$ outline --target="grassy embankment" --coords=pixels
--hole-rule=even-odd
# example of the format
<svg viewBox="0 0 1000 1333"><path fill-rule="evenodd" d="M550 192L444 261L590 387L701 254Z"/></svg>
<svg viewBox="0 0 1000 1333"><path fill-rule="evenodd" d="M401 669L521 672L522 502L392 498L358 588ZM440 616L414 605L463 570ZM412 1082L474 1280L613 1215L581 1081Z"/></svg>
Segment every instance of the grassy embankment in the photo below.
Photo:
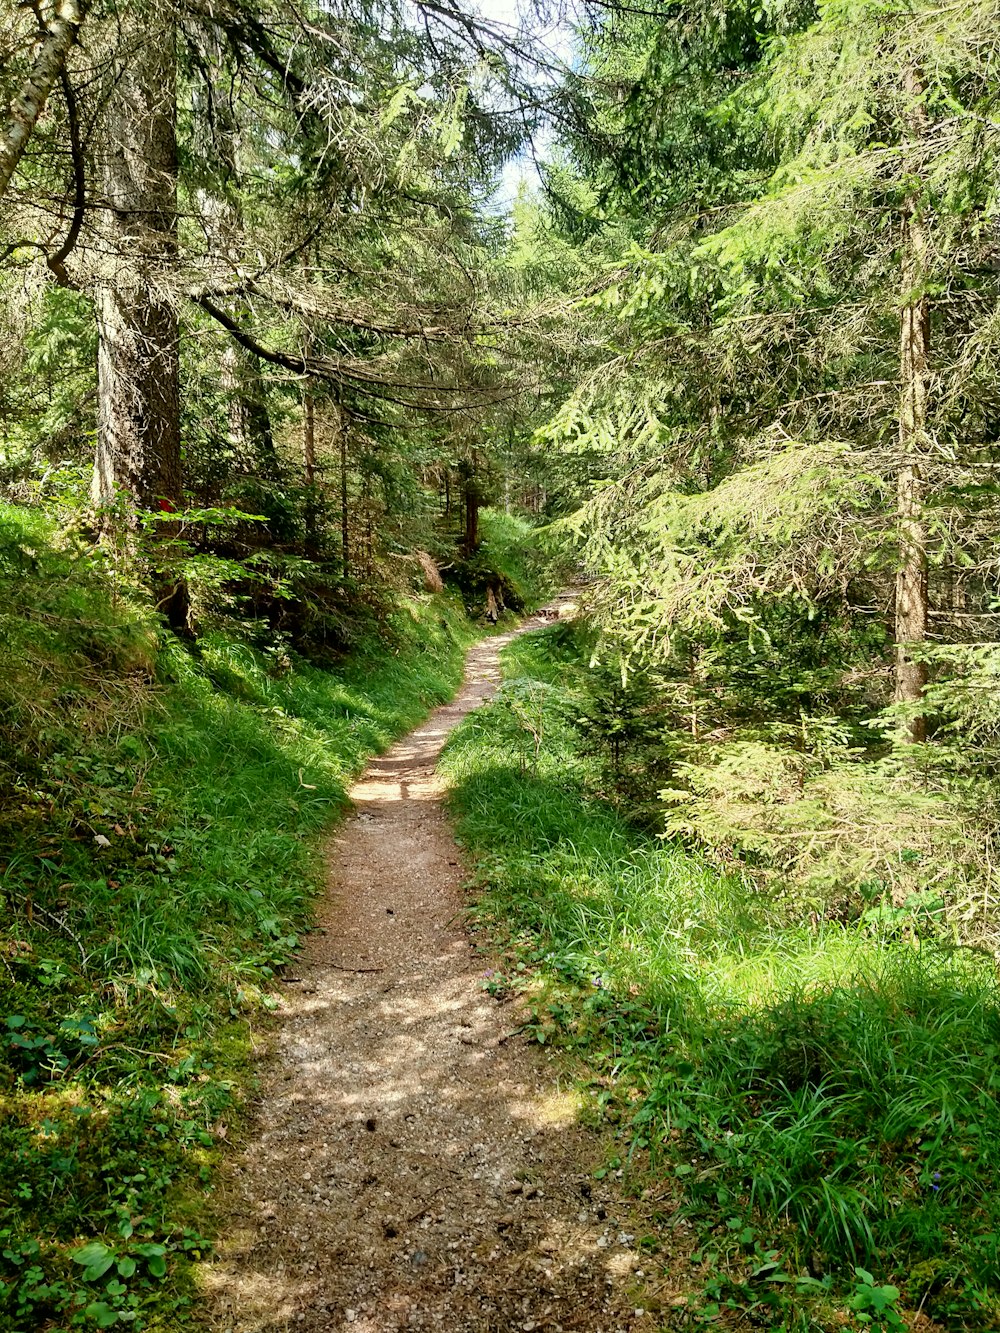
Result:
<svg viewBox="0 0 1000 1333"><path fill-rule="evenodd" d="M411 595L336 669L320 670L283 651L257 652L232 633L209 632L190 650L160 632L148 608L117 586L113 573L36 512L0 505L0 1217L0 1325L6 1333L121 1327L173 1329L183 1324L193 1295L189 1261L206 1251L208 1186L220 1145L233 1131L249 1081L252 1025L273 1003L274 975L306 926L319 871L313 838L344 806L346 785L366 760L452 694L461 677L464 650L477 634L455 596ZM485 538L513 580L526 575L511 555L517 520L486 517Z"/></svg>
<svg viewBox="0 0 1000 1333"><path fill-rule="evenodd" d="M802 920L785 902L738 874L722 875L686 847L638 832L595 795L601 777L573 717L582 711L586 669L572 631L562 626L525 636L505 651L505 688L497 702L466 721L444 755L461 834L478 859L477 920L505 947L509 965L487 983L494 989L523 985L530 998L536 1040L564 1046L583 1060L595 1112L617 1124L620 1146L609 1164L661 1199L647 1244L672 1274L661 1313L665 1327L722 1326L798 1330L844 1327L904 1328L918 1309L950 1330L1000 1328L1000 993L992 958L955 947L949 922L925 938L871 921ZM695 1248L680 1241L679 1218L696 1234ZM688 1301L671 1305L679 1284Z"/></svg>

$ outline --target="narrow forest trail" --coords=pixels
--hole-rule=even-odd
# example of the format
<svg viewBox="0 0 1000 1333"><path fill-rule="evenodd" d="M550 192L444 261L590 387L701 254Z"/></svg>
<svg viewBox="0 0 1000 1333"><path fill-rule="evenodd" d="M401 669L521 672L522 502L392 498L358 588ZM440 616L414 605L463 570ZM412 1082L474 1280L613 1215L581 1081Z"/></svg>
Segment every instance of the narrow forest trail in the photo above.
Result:
<svg viewBox="0 0 1000 1333"><path fill-rule="evenodd" d="M463 691L369 768L351 792L355 810L329 842L329 893L318 914L321 929L305 950L279 1024L278 1048L267 1064L254 1137L238 1157L219 1198L231 1231L209 1273L207 1315L213 1328L238 1333L345 1330L368 1333L407 1329L612 1333L653 1328L654 1320L633 1307L642 1282L641 1260L627 1232L627 1207L590 1174L601 1145L575 1122L576 1101L559 1084L558 1063L510 1032L517 1020L482 989L483 966L461 925L463 871L433 767L450 729L494 692L505 634L482 642L470 650ZM519 633L544 623L541 615L520 626Z"/></svg>

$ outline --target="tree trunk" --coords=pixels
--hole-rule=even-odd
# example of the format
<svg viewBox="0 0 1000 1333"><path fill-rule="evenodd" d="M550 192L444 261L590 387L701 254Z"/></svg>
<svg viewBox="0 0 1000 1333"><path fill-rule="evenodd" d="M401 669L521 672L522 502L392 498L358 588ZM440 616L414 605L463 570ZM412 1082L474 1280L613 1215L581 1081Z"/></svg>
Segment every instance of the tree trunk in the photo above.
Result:
<svg viewBox="0 0 1000 1333"><path fill-rule="evenodd" d="M927 665L912 658L911 647L925 642L928 622L928 587L926 533L923 517L924 486L921 468L926 439L928 387L930 359L930 311L928 297L919 291L927 278L928 240L919 200L911 198L907 203L903 226L902 281L906 300L901 313L900 364L901 392L899 422L900 467L897 482L897 513L900 547L895 596L895 627L896 659L895 692L897 701L916 704L922 700L927 680ZM907 70L905 89L910 101L908 134L912 144L918 144L928 121L922 101L923 82L917 69ZM923 717L914 717L908 724L909 739L916 743L925 740L926 729Z"/></svg>
<svg viewBox="0 0 1000 1333"><path fill-rule="evenodd" d="M108 112L102 166L109 213L105 236L110 248L109 269L97 292L99 401L97 455L91 494L97 503L113 502L118 488L124 489L136 507L175 509L181 496L178 318L170 287L177 254L176 72L173 25L161 12L153 21L153 30L143 34L119 76Z"/></svg>
<svg viewBox="0 0 1000 1333"><path fill-rule="evenodd" d="M98 435L91 495L97 505L112 505L122 492L134 516L136 509L175 513L181 503L181 483L178 319L172 286L177 254L176 56L174 24L165 7L153 4L147 25L127 54L107 110L100 160L107 208L103 239L106 247L106 271L97 291L98 355ZM161 573L156 591L159 603L177 628L186 617L187 605L185 590ZM174 534L174 524L163 522L158 534L166 539Z"/></svg>
<svg viewBox="0 0 1000 1333"><path fill-rule="evenodd" d="M265 385L259 356L233 339L222 353L220 369L229 425L228 440L240 468L248 475L276 479L279 470ZM238 266L241 240L244 233L243 211L239 194L211 196L206 194L201 205L201 219L214 249L227 265ZM215 116L216 128L215 146L232 178L239 179L238 146L240 138L237 122L226 99L220 99L209 114ZM225 57L221 42L207 39L206 57L222 68ZM236 301L228 311L234 320L243 323L248 312Z"/></svg>
<svg viewBox="0 0 1000 1333"><path fill-rule="evenodd" d="M302 387L303 424L302 431L303 480L306 492L304 502L304 520L307 553L314 558L319 552L319 517L318 496L316 488L316 454L315 399L312 382L305 380Z"/></svg>
<svg viewBox="0 0 1000 1333"><path fill-rule="evenodd" d="M312 487L315 483L315 468L316 464L315 445L315 406L311 386L307 382L303 387L302 395L303 407L303 475L305 487Z"/></svg>
<svg viewBox="0 0 1000 1333"><path fill-rule="evenodd" d="M479 527L480 493L477 481L474 475L470 475L466 480L465 489L465 523L464 550L466 555L471 556L479 547Z"/></svg>
<svg viewBox="0 0 1000 1333"><path fill-rule="evenodd" d="M53 17L48 21L46 34L42 40L22 88L9 107L0 136L0 199L2 199L53 87L64 70L69 53L84 20L89 0L57 0Z"/></svg>
<svg viewBox="0 0 1000 1333"><path fill-rule="evenodd" d="M257 356L231 341L223 352L220 367L220 379L226 398L228 425L228 439L239 470L248 475L273 479L277 476L278 464L263 378Z"/></svg>
<svg viewBox="0 0 1000 1333"><path fill-rule="evenodd" d="M350 544L348 494L348 461L346 420L339 404L334 403L334 417L335 429L339 438L340 456L341 543L342 563L342 571L345 581L350 575Z"/></svg>

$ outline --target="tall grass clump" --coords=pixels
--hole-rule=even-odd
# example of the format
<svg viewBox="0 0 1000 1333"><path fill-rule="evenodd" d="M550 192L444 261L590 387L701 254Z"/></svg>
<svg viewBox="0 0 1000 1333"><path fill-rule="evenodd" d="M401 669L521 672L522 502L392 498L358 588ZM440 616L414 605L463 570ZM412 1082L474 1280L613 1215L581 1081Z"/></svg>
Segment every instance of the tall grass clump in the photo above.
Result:
<svg viewBox="0 0 1000 1333"><path fill-rule="evenodd" d="M89 548L29 511L0 508L0 1147L0 1325L6 1333L118 1327L179 1327L193 1298L187 1260L205 1251L206 1194L214 1161L252 1077L251 1024L273 1001L277 973L300 939L319 878L313 836L345 804L347 785L366 761L455 691L472 633L457 601L448 596L408 596L337 668L321 670L287 651L263 651L217 629L187 647L164 635L151 612Z"/></svg>
<svg viewBox="0 0 1000 1333"><path fill-rule="evenodd" d="M603 776L588 739L585 656L574 633L562 626L525 636L505 651L505 684L493 705L466 720L444 756L461 835L477 857L475 919L507 948L513 977L527 964L530 1031L541 1041L567 1046L585 1060L599 1103L619 1127L621 1157L644 1183L648 1171L670 1182L699 1237L702 1290L689 1298L702 1317L727 1307L775 1328L830 1328L873 1307L922 1309L947 1329L1000 1327L1000 992L992 957L957 945L948 923L872 912L852 922L800 913L776 886L766 891L742 873L723 873L686 846L638 828L601 797Z"/></svg>

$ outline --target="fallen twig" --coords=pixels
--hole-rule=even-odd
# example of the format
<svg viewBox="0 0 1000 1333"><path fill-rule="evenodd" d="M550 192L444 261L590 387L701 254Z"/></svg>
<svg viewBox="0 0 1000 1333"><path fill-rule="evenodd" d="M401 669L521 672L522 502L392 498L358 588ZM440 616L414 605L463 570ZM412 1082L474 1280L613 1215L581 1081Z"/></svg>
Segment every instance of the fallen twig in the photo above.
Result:
<svg viewBox="0 0 1000 1333"><path fill-rule="evenodd" d="M30 918L31 911L39 913L51 922L75 943L80 954L82 971L86 973L89 959L82 942L77 934L67 925L65 921L33 900L18 894L8 886L4 886L3 892L21 903L27 910Z"/></svg>
<svg viewBox="0 0 1000 1333"><path fill-rule="evenodd" d="M497 1045L505 1044L509 1040L517 1035L521 1034L527 1028L529 1024L525 1022L497 1039Z"/></svg>
<svg viewBox="0 0 1000 1333"><path fill-rule="evenodd" d="M431 1201L443 1191L448 1185L448 1181L434 1190L426 1199L423 1206L416 1212L412 1214L405 1219L406 1224L413 1223L428 1212Z"/></svg>

